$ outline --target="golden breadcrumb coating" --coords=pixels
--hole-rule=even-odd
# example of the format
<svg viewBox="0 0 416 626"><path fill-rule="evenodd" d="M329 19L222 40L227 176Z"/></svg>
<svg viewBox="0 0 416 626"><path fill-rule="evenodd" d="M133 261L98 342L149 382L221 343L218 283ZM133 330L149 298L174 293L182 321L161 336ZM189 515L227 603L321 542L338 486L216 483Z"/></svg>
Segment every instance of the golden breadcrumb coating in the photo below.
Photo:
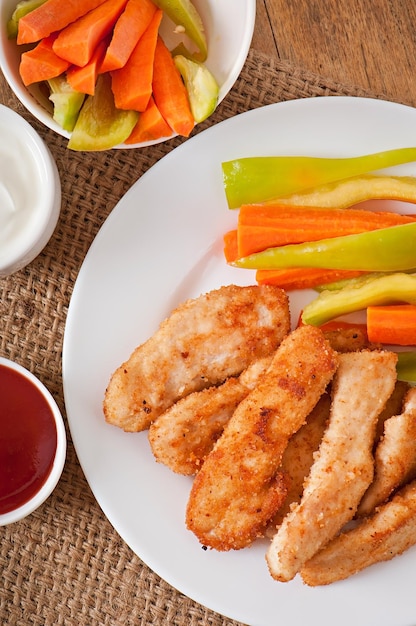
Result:
<svg viewBox="0 0 416 626"><path fill-rule="evenodd" d="M195 392L181 399L159 416L151 425L149 429L149 441L155 458L160 462L166 465L175 472L186 475L192 475L199 471L205 458L212 449L238 405L256 385L270 364L272 356L258 359L253 363L238 377L229 378L223 384Z"/></svg>
<svg viewBox="0 0 416 626"><path fill-rule="evenodd" d="M193 392L225 381L228 377L238 375L255 359L272 353L290 329L290 321L287 296L283 290L272 286L257 286L241 287L229 285L187 301L175 309L149 340L135 349L130 358L113 373L105 394L103 409L107 422L131 432L147 429L159 415L179 399Z"/></svg>
<svg viewBox="0 0 416 626"><path fill-rule="evenodd" d="M278 469L289 439L304 423L307 416L318 401L337 368L338 356L331 348L319 329L309 326L304 326L294 331L282 341L267 371L253 391L240 403L212 451L207 457L193 484L187 508L186 519L187 526L204 545L220 550L239 549L248 545L257 537L262 535L271 517L283 502L287 491L285 477Z"/></svg>
<svg viewBox="0 0 416 626"><path fill-rule="evenodd" d="M308 560L340 531L344 524L353 518L363 494L373 479L373 460L372 451L377 419L395 386L397 355L386 351L365 351L339 355L339 366L332 385L332 401L329 422L314 463L311 468L300 503L286 516L273 539L267 553L267 562L272 577L283 582L291 580Z"/></svg>
<svg viewBox="0 0 416 626"><path fill-rule="evenodd" d="M416 479L396 494L391 500L377 509L373 515L361 521L359 525L352 529L339 535L305 564L301 571L302 580L310 586L327 585L346 578L376 563L390 560L416 544Z"/></svg>

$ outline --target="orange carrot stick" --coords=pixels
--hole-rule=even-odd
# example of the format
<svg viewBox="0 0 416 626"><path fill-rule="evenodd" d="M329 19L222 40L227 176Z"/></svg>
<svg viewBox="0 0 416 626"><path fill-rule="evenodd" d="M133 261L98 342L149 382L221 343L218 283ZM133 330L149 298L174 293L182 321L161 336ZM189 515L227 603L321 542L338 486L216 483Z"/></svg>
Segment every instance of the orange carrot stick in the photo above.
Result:
<svg viewBox="0 0 416 626"><path fill-rule="evenodd" d="M369 231L412 222L416 220L416 216L408 216L387 212L378 212L361 209L344 209L302 208L290 206L281 206L277 204L265 205L244 205L240 208L238 223L238 243L239 257L243 257L270 247L306 242Z"/></svg>
<svg viewBox="0 0 416 626"><path fill-rule="evenodd" d="M404 304L401 305L371 306L367 308L367 321L368 337L370 341L377 343L397 345L405 346L416 345L416 305Z"/></svg>
<svg viewBox="0 0 416 626"><path fill-rule="evenodd" d="M112 89L116 106L118 109L133 110L141 112L145 110L152 94L152 87L154 67L154 62L156 45L160 23L163 15L162 11L158 9L154 14L148 27L145 32L139 40L125 66L111 73L112 81Z"/></svg>
<svg viewBox="0 0 416 626"><path fill-rule="evenodd" d="M349 322L344 320L336 320L336 319L325 323L318 327L324 331L332 331L353 330L355 329L365 334L368 340L367 329L367 325L364 323ZM300 311L297 324L297 327L304 326L305 324L302 318L302 311Z"/></svg>
<svg viewBox="0 0 416 626"><path fill-rule="evenodd" d="M52 35L43 39L32 49L22 54L19 68L19 72L23 82L26 85L47 80L58 76L67 70L70 64L66 61L57 56L53 50L53 46L56 36Z"/></svg>
<svg viewBox="0 0 416 626"><path fill-rule="evenodd" d="M268 284L278 286L288 291L303 289L313 288L341 280L353 278L363 274L364 272L345 270L340 270L313 268L284 268L286 269L266 270L257 270L256 275L256 280L258 284Z"/></svg>
<svg viewBox="0 0 416 626"><path fill-rule="evenodd" d="M233 230L226 232L223 238L224 246L224 256L228 264L238 259L239 256L238 251L238 232L235 228Z"/></svg>
<svg viewBox="0 0 416 626"><path fill-rule="evenodd" d="M97 46L90 61L83 67L71 66L67 71L67 78L68 82L73 89L78 92L90 95L94 95L95 91L95 86L100 66L104 57L107 46L107 40L102 40Z"/></svg>
<svg viewBox="0 0 416 626"><path fill-rule="evenodd" d="M135 127L130 136L124 143L127 144L131 144L140 143L157 140L172 135L172 130L163 118L154 101L152 96L145 111L141 113Z"/></svg>
<svg viewBox="0 0 416 626"><path fill-rule="evenodd" d="M153 94L156 104L165 120L176 133L185 137L189 136L194 127L195 122L190 107L187 91L180 74L176 67L170 52L160 37L158 37L155 54L153 82Z"/></svg>
<svg viewBox="0 0 416 626"><path fill-rule="evenodd" d="M118 18L127 4L127 0L107 0L96 8L78 19L59 32L54 45L54 50L57 55L75 65L82 67L88 63L92 56L95 49L100 41L106 37L112 30Z"/></svg>
<svg viewBox="0 0 416 626"><path fill-rule="evenodd" d="M54 32L60 31L68 25L95 8L106 0L64 0L48 0L48 1L19 19L17 41L18 44L34 43L50 35Z"/></svg>
<svg viewBox="0 0 416 626"><path fill-rule="evenodd" d="M112 71L120 68L124 66L132 53L137 43L144 33L149 25L156 11L156 5L150 0L128 0L125 9L117 21L115 25L112 38L107 50L101 67L100 72Z"/></svg>
<svg viewBox="0 0 416 626"><path fill-rule="evenodd" d="M313 268L283 268L285 269L267 270L257 270L256 275L256 280L258 284L270 284L281 287L287 291L302 289L313 288L340 280L357 277L363 273L358 271L340 270ZM224 244L224 255L227 263L231 263L239 257L238 244L238 231L235 229L225 233L223 238Z"/></svg>

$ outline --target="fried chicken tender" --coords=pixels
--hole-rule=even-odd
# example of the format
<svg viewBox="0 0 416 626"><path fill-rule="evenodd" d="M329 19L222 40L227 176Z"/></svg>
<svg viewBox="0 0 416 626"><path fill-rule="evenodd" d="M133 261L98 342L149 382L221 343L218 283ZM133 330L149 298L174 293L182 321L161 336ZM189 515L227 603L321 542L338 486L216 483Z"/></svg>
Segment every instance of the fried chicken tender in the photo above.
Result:
<svg viewBox="0 0 416 626"><path fill-rule="evenodd" d="M374 465L372 451L377 418L395 386L397 354L386 351L364 351L339 355L339 366L332 385L332 401L329 423L308 477L300 503L286 516L273 539L266 556L269 569L273 579L284 582L293 579L307 561L339 532L344 525L353 518L362 497L373 478Z"/></svg>
<svg viewBox="0 0 416 626"><path fill-rule="evenodd" d="M191 394L180 400L157 418L151 425L149 429L149 440L152 451L157 461L163 463L175 472L186 475L193 475L200 469L205 458L212 449L238 405L256 385L271 363L272 356L258 359L254 362L238 377L228 379L221 385L208 388Z"/></svg>
<svg viewBox="0 0 416 626"><path fill-rule="evenodd" d="M384 429L384 424L386 420L395 415L398 415L402 410L404 399L410 387L409 383L403 381L397 380L393 391L378 419L376 430L376 434L374 448L375 449L383 435Z"/></svg>
<svg viewBox="0 0 416 626"><path fill-rule="evenodd" d="M366 331L360 327L355 327L351 328L342 328L335 330L325 330L324 333L325 337L329 342L333 349L339 352L349 352L358 351L363 349L372 347L368 340Z"/></svg>
<svg viewBox="0 0 416 626"><path fill-rule="evenodd" d="M221 383L229 377L238 375L255 359L272 353L290 329L288 299L283 290L272 286L257 286L241 287L229 285L187 301L174 310L151 338L135 349L130 358L113 373L105 394L103 409L107 422L130 432L145 430L158 416L179 399L195 391Z"/></svg>
<svg viewBox="0 0 416 626"><path fill-rule="evenodd" d="M204 545L220 550L238 549L248 546L257 537L262 535L269 520L282 503L287 492L284 474L278 470L289 439L300 427L325 390L337 367L338 355L331 348L319 329L309 326L297 329L284 339L275 354L268 370L254 390L240 403L194 480L186 512L186 525Z"/></svg>
<svg viewBox="0 0 416 626"><path fill-rule="evenodd" d="M350 530L339 535L305 564L301 571L302 580L310 586L326 585L346 578L376 563L390 560L416 544L416 480L399 491L390 501L378 508L374 514L364 520L357 526Z"/></svg>
<svg viewBox="0 0 416 626"><path fill-rule="evenodd" d="M375 451L375 478L364 495L357 512L357 516L366 516L372 513L376 507L386 501L394 491L416 477L416 388L412 388L406 395L402 413L391 417L384 422L384 434Z"/></svg>
<svg viewBox="0 0 416 626"><path fill-rule="evenodd" d="M326 428L330 412L330 397L329 393L324 393L307 418L306 422L290 439L282 458L281 470L288 476L288 491L284 502L268 525L266 535L271 538L275 535L277 528L290 511L301 499L305 481L309 473Z"/></svg>

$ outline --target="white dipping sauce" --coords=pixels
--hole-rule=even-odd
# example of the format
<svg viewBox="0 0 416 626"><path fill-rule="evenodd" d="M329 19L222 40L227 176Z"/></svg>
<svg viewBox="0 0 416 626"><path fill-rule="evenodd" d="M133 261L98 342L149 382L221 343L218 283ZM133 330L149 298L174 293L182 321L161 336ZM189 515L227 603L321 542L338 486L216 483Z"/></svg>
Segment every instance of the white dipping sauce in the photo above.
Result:
<svg viewBox="0 0 416 626"><path fill-rule="evenodd" d="M0 115L0 276L9 274L30 262L42 249L50 237L56 224L60 208L60 184L56 166L48 150L32 127L22 118L11 110L1 106Z"/></svg>
<svg viewBox="0 0 416 626"><path fill-rule="evenodd" d="M14 128L12 133L3 123L0 127L1 142L0 147L0 258L8 258L18 254L31 243L31 234L36 226L37 217L42 219L42 208L40 204L41 195L39 169L30 150L23 138L16 133Z"/></svg>

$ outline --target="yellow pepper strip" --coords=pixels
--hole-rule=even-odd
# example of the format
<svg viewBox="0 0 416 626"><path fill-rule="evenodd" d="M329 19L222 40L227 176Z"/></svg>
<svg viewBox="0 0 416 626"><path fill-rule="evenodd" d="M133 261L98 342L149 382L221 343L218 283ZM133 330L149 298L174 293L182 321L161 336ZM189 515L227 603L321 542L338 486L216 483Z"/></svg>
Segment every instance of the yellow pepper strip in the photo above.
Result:
<svg viewBox="0 0 416 626"><path fill-rule="evenodd" d="M308 242L274 247L237 259L229 264L246 269L275 269L293 267L313 267L329 269L340 269L387 272L392 271L407 271L413 269L416 264L416 222L409 223L371 231Z"/></svg>
<svg viewBox="0 0 416 626"><path fill-rule="evenodd" d="M363 201L380 199L387 200L393 200L416 203L416 177L406 177L375 175L364 175L321 186L305 192L278 199L279 205L289 205L299 207L314 207L339 209L348 208ZM273 202L269 200L266 204Z"/></svg>
<svg viewBox="0 0 416 626"><path fill-rule="evenodd" d="M365 309L369 306L374 305L392 304L400 302L405 302L411 304L416 304L416 274L394 273L374 276L370 275L346 281L346 285L338 290L324 290L311 302L305 306L302 315L302 323L319 326L339 316Z"/></svg>

